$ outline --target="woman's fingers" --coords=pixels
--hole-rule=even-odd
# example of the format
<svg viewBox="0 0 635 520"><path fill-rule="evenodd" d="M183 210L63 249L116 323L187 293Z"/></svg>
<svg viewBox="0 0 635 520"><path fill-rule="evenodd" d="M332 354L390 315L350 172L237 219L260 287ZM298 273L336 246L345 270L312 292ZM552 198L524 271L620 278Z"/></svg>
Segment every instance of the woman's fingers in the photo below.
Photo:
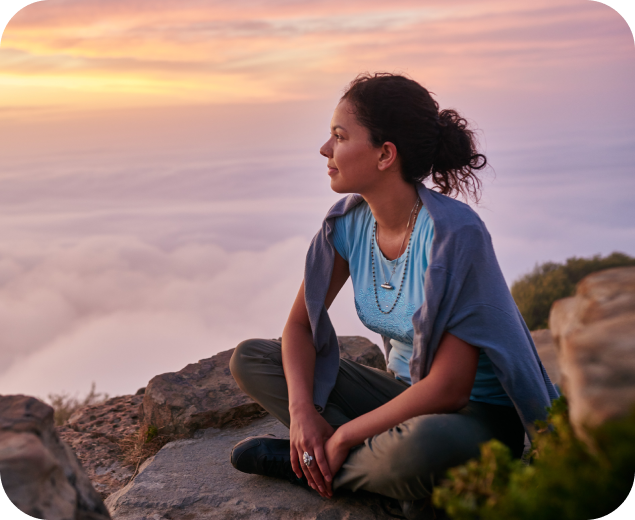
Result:
<svg viewBox="0 0 635 520"><path fill-rule="evenodd" d="M332 477L328 463L325 456L323 447L317 446L315 450L315 461L320 471L325 483L325 491L328 496L332 496L332 488L331 490Z"/></svg>
<svg viewBox="0 0 635 520"><path fill-rule="evenodd" d="M300 467L298 456L298 452L296 448L292 445L290 451L290 456L292 469L297 477L298 478L302 478L303 473Z"/></svg>
<svg viewBox="0 0 635 520"><path fill-rule="evenodd" d="M308 467L306 466L302 460L303 456L303 451L298 450L297 455L300 460L300 465L304 474L307 479L307 481L311 488L319 492L319 489L313 478L312 474Z"/></svg>
<svg viewBox="0 0 635 520"><path fill-rule="evenodd" d="M319 466L315 460L315 453L317 446L312 450L307 448L306 452L313 457L313 459L308 467L306 466L308 471L311 475L317 487L317 491L324 497L328 497L327 492L326 486L324 480L321 470ZM307 472L305 470L305 475Z"/></svg>

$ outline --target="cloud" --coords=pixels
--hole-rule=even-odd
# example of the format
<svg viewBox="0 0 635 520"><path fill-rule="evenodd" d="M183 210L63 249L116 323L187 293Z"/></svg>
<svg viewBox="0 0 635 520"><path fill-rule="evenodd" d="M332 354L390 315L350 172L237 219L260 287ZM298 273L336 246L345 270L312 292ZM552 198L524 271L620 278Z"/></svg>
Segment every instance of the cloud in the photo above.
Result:
<svg viewBox="0 0 635 520"><path fill-rule="evenodd" d="M72 247L57 246L35 257L11 250L0 253L0 356L0 392L33 391L64 387L66 382L75 389L78 381L94 379L111 392L132 391L160 371L176 370L188 363L232 347L243 338L254 336L275 337L280 335L295 293L302 279L303 260L307 245L305 239L292 238L260 252L227 252L213 245L186 245L171 251L164 251L133 238L119 237L86 238Z"/></svg>
<svg viewBox="0 0 635 520"><path fill-rule="evenodd" d="M253 337L275 338L280 336L303 275L303 262L308 244L305 238L292 238L273 244L265 250L228 252L214 245L189 244L167 251L129 236L87 238L70 247L56 246L46 251L6 249L0 252L0 377L0 393L24 393L45 396L50 392L86 392L94 380L99 390L115 394L132 393L159 373L178 370L187 364L234 347L240 341ZM335 324L343 335L359 333L364 329L355 316L351 290L346 288L333 311Z"/></svg>
<svg viewBox="0 0 635 520"><path fill-rule="evenodd" d="M311 1L307 2L233 2L166 1L161 3L75 0L67 2L48 1L21 11L7 28L0 53L0 84L5 104L29 105L28 100L37 97L44 106L56 102L72 107L245 102L324 98L326 87L339 89L359 70L405 70L415 75L435 78L435 88L473 87L502 89L556 88L565 72L583 74L590 64L597 66L606 61L621 61L633 50L629 28L616 13L602 5L582 0L507 2L497 0L473 2L430 2L404 1L392 3Z"/></svg>

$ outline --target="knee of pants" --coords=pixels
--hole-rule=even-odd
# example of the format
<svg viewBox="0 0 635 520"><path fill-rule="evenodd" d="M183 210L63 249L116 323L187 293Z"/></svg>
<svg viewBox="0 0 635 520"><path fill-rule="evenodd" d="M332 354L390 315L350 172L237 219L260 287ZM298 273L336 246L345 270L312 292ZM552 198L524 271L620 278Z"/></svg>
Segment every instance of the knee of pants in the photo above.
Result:
<svg viewBox="0 0 635 520"><path fill-rule="evenodd" d="M461 434L455 431L450 421L446 421L444 417L437 415L431 415L414 418L391 429L391 437L380 450L384 468L388 469L389 478L405 482L415 479L427 479L441 476L447 469L479 454L478 444L474 444L473 448L461 445L455 438Z"/></svg>
<svg viewBox="0 0 635 520"><path fill-rule="evenodd" d="M254 348L259 339L250 339L242 342L235 348L230 360L229 365L230 371L235 380L240 388L245 392L245 382L249 381L250 365L255 356L255 350Z"/></svg>

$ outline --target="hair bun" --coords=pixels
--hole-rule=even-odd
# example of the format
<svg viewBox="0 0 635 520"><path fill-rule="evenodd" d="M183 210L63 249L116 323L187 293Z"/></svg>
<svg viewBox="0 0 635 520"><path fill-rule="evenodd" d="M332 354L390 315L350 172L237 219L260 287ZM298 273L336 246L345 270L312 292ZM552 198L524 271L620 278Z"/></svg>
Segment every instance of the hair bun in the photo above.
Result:
<svg viewBox="0 0 635 520"><path fill-rule="evenodd" d="M432 176L435 183L442 188L442 192L460 189L461 184L471 195L476 195L480 186L480 180L469 174L472 170L479 170L485 167L487 163L486 157L482 154L476 153L474 132L468 129L468 122L453 109L445 109L440 111L438 124L439 136L432 169Z"/></svg>

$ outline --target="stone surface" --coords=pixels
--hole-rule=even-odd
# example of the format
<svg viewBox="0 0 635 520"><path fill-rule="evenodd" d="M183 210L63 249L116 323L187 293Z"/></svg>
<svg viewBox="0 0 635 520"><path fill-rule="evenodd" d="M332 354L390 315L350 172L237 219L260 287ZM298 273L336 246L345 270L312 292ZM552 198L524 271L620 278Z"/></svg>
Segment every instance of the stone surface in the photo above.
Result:
<svg viewBox="0 0 635 520"><path fill-rule="evenodd" d="M596 426L609 419L616 418L627 414L635 403L635 267L626 267L606 270L589 275L579 283L575 296L555 302L551 310L549 323L558 351L559 364L562 374L562 388L568 399L571 421L578 435L584 438L584 425Z"/></svg>
<svg viewBox="0 0 635 520"><path fill-rule="evenodd" d="M560 387L561 383L561 376L558 361L558 352L550 330L548 329L542 329L530 332L534 342L539 356L552 382Z"/></svg>
<svg viewBox="0 0 635 520"><path fill-rule="evenodd" d="M345 358L367 366L380 369L385 371L387 369L385 356L383 352L380 348L365 337L357 336L338 336L340 347L340 354L341 358Z"/></svg>
<svg viewBox="0 0 635 520"><path fill-rule="evenodd" d="M108 437L114 437L118 438L136 433L139 427L140 407L144 395L126 395L109 399L102 403L85 407L78 410L66 421L66 426L78 432L96 433Z"/></svg>
<svg viewBox="0 0 635 520"><path fill-rule="evenodd" d="M84 407L72 415L64 426L57 428L58 434L73 450L77 456L96 490L105 498L129 482L133 474L134 468L125 466L121 461L123 454L120 442L127 439L132 442L139 430L139 408L144 395L127 395L112 398L100 404Z"/></svg>
<svg viewBox="0 0 635 520"><path fill-rule="evenodd" d="M195 430L213 427L219 427L264 414L264 410L240 389L233 379L229 369L229 362L234 349L217 354L211 358L188 365L178 372L161 374L151 379L146 388L142 404L143 427L156 426L160 434L168 435L177 434L192 434Z"/></svg>
<svg viewBox="0 0 635 520"><path fill-rule="evenodd" d="M52 408L32 397L19 396L0 396L0 472L4 489L11 500L19 509L32 516L49 520L104 520L110 518L100 496L95 490L71 449L57 435L54 425Z"/></svg>
<svg viewBox="0 0 635 520"><path fill-rule="evenodd" d="M142 428L146 429L151 425L156 426L159 433L165 435L184 434L188 435L199 429L213 427L218 428L232 424L240 426L255 418L264 416L266 412L248 396L242 392L234 380L228 368L233 349L192 364L175 373L167 373L156 376L149 382L143 395L142 410ZM365 338L353 336L339 337L342 356L366 365L386 369L385 359L379 347Z"/></svg>
<svg viewBox="0 0 635 520"><path fill-rule="evenodd" d="M172 442L163 447L153 458L148 460L133 482L107 499L106 503L114 520L192 520L212 518L260 520L265 519L308 519L330 520L391 518L382 509L382 498L368 493L337 493L332 500L323 499L316 493L277 479L241 473L231 466L229 459L232 446L247 436L271 433L280 437L288 437L288 430L273 418L269 416L257 420L240 429L208 429L197 433L194 438Z"/></svg>

